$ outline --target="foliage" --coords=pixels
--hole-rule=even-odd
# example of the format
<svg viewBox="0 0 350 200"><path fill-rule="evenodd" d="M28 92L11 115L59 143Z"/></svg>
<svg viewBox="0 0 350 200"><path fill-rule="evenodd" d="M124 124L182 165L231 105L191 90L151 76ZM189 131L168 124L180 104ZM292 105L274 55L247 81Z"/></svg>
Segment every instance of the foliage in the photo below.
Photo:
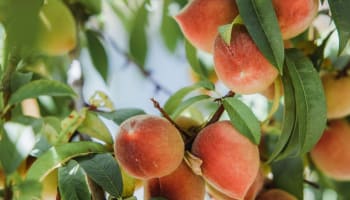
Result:
<svg viewBox="0 0 350 200"><path fill-rule="evenodd" d="M173 17L175 8L183 8L188 1L182 0L57 0L65 6L73 16L77 31L76 35L77 45L62 54L55 55L42 51L38 46L40 39L40 23L45 22L41 10L43 5L50 4L50 0L0 0L1 43L0 94L0 182L4 182L4 188L0 187L0 199L27 199L40 198L43 188L42 182L49 173L58 170L58 196L62 199L137 199L129 192L126 197L122 188L134 188L133 181L123 181L121 168L113 156L114 135L109 128L110 122L117 126L130 117L148 112L138 106L115 109L111 97L98 90L96 96L82 97L82 91L87 84L82 76L73 81L68 80L68 69L73 67L74 62L83 63L87 60L107 85L112 79L114 53L126 60L124 67L136 66L142 76L154 85L156 92L162 91L166 96L163 107L153 100L157 111L173 123L178 117L185 115L202 120L201 125L190 131L193 138L206 125L222 119L229 119L235 127L260 148L261 160L273 176L269 187L281 188L302 199L304 189L309 189L316 196L329 189L333 190L343 199L349 199L348 182L338 182L325 176L313 165L308 153L321 137L327 123L326 104L320 74L336 71L341 76L345 74L350 66L349 46L350 32L349 0L327 0L330 7L318 14L327 16L333 24L328 31L323 32L313 25L304 33L294 38L290 41L295 48L285 51L275 12L271 2L236 0L241 16L230 24L220 27L220 33L226 41L230 41L232 26L239 21L245 24L250 35L263 55L278 69L283 86L283 98L276 96L272 104L280 106L278 112L273 111L266 120L259 120L253 107L243 100L245 95L230 93L221 96L216 84L209 75L213 65L211 56L195 48L184 37ZM165 50L173 56L179 56L186 61L191 69L199 79L192 84L170 91L153 76L148 59L152 49L153 37L159 37ZM122 24L119 34L124 33L128 37L121 44L108 31L108 16ZM154 23L154 9L159 9L161 14L156 36L149 35L150 24ZM187 150L194 140L185 135ZM317 176L305 176L307 169ZM176 83L178 77L173 77L172 82ZM130 87L129 83L125 83L124 88ZM335 49L333 36L337 40ZM29 104L24 103L28 100L34 100ZM154 196L154 200L163 198ZM188 130L181 130L182 135ZM21 171L24 162L25 170ZM59 41L64 47L64 42Z"/></svg>

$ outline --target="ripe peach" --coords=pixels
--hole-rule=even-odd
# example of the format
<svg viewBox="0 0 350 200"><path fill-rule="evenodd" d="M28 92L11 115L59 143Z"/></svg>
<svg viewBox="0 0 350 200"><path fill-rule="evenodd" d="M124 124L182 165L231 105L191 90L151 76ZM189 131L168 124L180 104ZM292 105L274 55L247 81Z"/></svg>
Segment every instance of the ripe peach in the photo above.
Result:
<svg viewBox="0 0 350 200"><path fill-rule="evenodd" d="M193 173L191 169L187 165L184 160L179 167L175 171L168 175L158 178L150 179L146 181L145 186L144 195L145 193L145 199L148 200L152 197L163 197L169 200L203 200L205 196L205 183L203 179L199 176Z"/></svg>
<svg viewBox="0 0 350 200"><path fill-rule="evenodd" d="M311 152L311 157L316 166L326 175L334 179L339 180L350 180L350 146L347 141L350 141L350 126L346 120L342 119L337 119L339 120L330 121L329 126L323 134L321 138Z"/></svg>
<svg viewBox="0 0 350 200"><path fill-rule="evenodd" d="M327 118L330 119L342 118L350 114L350 101L348 100L350 97L350 93L348 92L340 92L343 91L349 91L350 89L350 77L348 76L338 78L337 79L336 74L329 73L322 76L322 81L326 98L327 108Z"/></svg>
<svg viewBox="0 0 350 200"><path fill-rule="evenodd" d="M246 195L249 188L253 183L258 172L260 163L258 147L255 145L247 138L241 134L233 127L229 121L219 121L221 122L216 122L202 129L197 136L192 147L192 153L203 161L201 167L203 175L207 183L219 191L232 198L242 199Z"/></svg>
<svg viewBox="0 0 350 200"><path fill-rule="evenodd" d="M285 191L278 189L272 189L267 191L263 193L261 194L263 195L258 196L257 200L297 200L297 198Z"/></svg>
<svg viewBox="0 0 350 200"><path fill-rule="evenodd" d="M273 4L278 20L282 35L283 39L289 39L294 37L306 30L310 25L318 12L319 0L273 0Z"/></svg>
<svg viewBox="0 0 350 200"><path fill-rule="evenodd" d="M247 193L244 198L244 200L255 200L256 197L261 190L264 184L264 175L262 169L260 169L258 174L253 183L250 187ZM207 185L208 192L210 195L212 200L236 200L233 198L231 198L222 193L218 191L214 188L209 185Z"/></svg>
<svg viewBox="0 0 350 200"><path fill-rule="evenodd" d="M145 115L138 115L128 119L121 124L119 132L116 138L114 151L117 159L124 170L131 175L137 178L146 179L159 177L167 175L174 171L180 164L183 158L184 152L184 143L178 130L169 122L165 119L157 116Z"/></svg>
<svg viewBox="0 0 350 200"><path fill-rule="evenodd" d="M43 5L39 14L40 19L39 24L39 35L40 39L39 46L40 51L46 54L55 56L56 55L60 55L68 52L73 49L76 45L76 26L74 18L69 10L62 1L58 0L49 0Z"/></svg>
<svg viewBox="0 0 350 200"><path fill-rule="evenodd" d="M219 35L215 42L214 56L215 70L219 78L228 88L237 93L244 94L248 94L260 92L269 87L275 80L278 74L277 70L262 54L257 47L244 26L240 25L234 25L232 31L231 40L230 45L227 45L223 39Z"/></svg>
<svg viewBox="0 0 350 200"><path fill-rule="evenodd" d="M188 4L175 18L185 36L195 47L208 52L212 52L215 38L218 33L219 26L231 23L238 14L237 6L234 0L191 0Z"/></svg>

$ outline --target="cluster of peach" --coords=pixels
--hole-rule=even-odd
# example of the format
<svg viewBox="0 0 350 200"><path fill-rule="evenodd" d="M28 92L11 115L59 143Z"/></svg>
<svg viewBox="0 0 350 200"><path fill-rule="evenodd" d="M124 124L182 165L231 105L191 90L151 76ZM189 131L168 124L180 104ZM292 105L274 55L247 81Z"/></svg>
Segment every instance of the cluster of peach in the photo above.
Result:
<svg viewBox="0 0 350 200"><path fill-rule="evenodd" d="M296 198L289 194L281 190L275 189L260 194L265 181L265 176L260 167L259 151L257 146L244 136L237 131L228 121L221 121L208 125L199 132L194 141L190 150L192 154L201 160L200 171L184 160L185 145L180 132L174 125L164 118L150 115L138 115L130 118L121 124L119 133L116 138L115 147L115 155L121 167L130 175L145 182L144 187L144 199L148 200L152 197L163 197L169 200L203 200L207 191L213 200L228 199L237 199L254 200L259 193L259 199L263 200L279 198L284 198L288 200L295 200ZM196 126L185 123L195 123L189 119L179 123L181 129Z"/></svg>
<svg viewBox="0 0 350 200"><path fill-rule="evenodd" d="M284 191L277 189L264 190L265 176L261 169L258 147L240 133L236 129L229 121L219 121L202 128L196 136L189 151L200 160L201 164L199 169L192 166L184 157L185 148L184 141L178 129L171 123L164 118L147 115L139 115L126 120L121 126L115 142L115 155L121 167L132 176L145 181L144 191L146 200L152 197L164 197L170 200L186 199L197 200L204 199L206 191L213 200L240 199L266 199L281 199L292 200L296 198ZM232 29L231 41L228 45L218 33L218 28L223 25L231 23L239 14L235 0L192 0L175 18L187 39L197 48L214 54L215 71L219 78L228 88L237 93L244 94L263 92L273 83L278 75L276 68L267 61L255 44L243 24L233 24ZM350 180L350 147L346 144L350 139L350 126L345 120L341 119L350 113L348 98L336 99L343 85L350 85L347 76L340 78L332 74L328 74L322 78L327 101L328 119L338 119L330 122L329 127L310 154L313 161L320 170L330 177L339 180ZM318 0L272 0L283 39L287 40L305 31L311 24L317 13L319 4Z"/></svg>

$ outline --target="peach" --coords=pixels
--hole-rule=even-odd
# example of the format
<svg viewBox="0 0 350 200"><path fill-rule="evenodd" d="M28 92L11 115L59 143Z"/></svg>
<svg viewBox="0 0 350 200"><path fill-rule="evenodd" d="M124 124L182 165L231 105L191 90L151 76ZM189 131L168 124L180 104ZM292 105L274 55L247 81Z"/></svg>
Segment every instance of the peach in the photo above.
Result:
<svg viewBox="0 0 350 200"><path fill-rule="evenodd" d="M117 159L123 169L132 176L142 179L146 179L159 177L167 175L174 171L180 164L184 155L184 143L178 130L168 121L164 118L156 116L146 115L138 115L128 119L121 124L119 132L116 138L114 151Z"/></svg>
<svg viewBox="0 0 350 200"><path fill-rule="evenodd" d="M329 122L329 126L324 132L321 138L312 150L310 154L313 161L319 170L323 172L326 175L334 179L339 180L350 180L350 146L347 141L350 141L350 126L345 119L337 119Z"/></svg>
<svg viewBox="0 0 350 200"><path fill-rule="evenodd" d="M217 190L232 198L242 199L247 193L250 187L253 183L258 172L260 163L258 147L251 142L248 138L239 133L229 121L220 121L209 125L201 130L194 141L192 148L192 153L203 161L201 168L204 177L208 184L209 184Z"/></svg>
<svg viewBox="0 0 350 200"><path fill-rule="evenodd" d="M234 92L242 94L250 94L260 92L268 88L275 80L278 74L277 70L262 54L259 50L243 25L234 25L232 31L231 40L229 46L219 35L215 42L214 56L215 70L220 80L230 89Z"/></svg>
<svg viewBox="0 0 350 200"><path fill-rule="evenodd" d="M257 199L260 200L296 200L298 199L294 196L285 191L278 189L271 189L261 194Z"/></svg>
<svg viewBox="0 0 350 200"><path fill-rule="evenodd" d="M318 12L319 0L273 0L273 4L279 24L281 31L283 39L289 39L294 37L306 30L310 25Z"/></svg>
<svg viewBox="0 0 350 200"><path fill-rule="evenodd" d="M258 174L253 183L250 187L247 193L244 198L244 200L255 200L256 197L263 187L264 183L264 179L265 179L262 169L260 169ZM218 191L214 188L209 185L207 185L208 192L210 195L212 200L236 200L234 199L229 197L222 193Z"/></svg>
<svg viewBox="0 0 350 200"><path fill-rule="evenodd" d="M77 34L75 20L72 14L66 5L62 1L58 0L49 0L43 5L39 14L40 19L39 24L39 33L40 41L38 45L41 52L51 56L61 55L66 53L75 48L77 41Z"/></svg>
<svg viewBox="0 0 350 200"><path fill-rule="evenodd" d="M188 4L175 18L185 36L191 43L195 47L210 53L213 51L213 47L215 39L218 33L219 26L231 23L238 14L237 6L236 5L235 0L191 0Z"/></svg>
<svg viewBox="0 0 350 200"><path fill-rule="evenodd" d="M183 161L179 167L173 172L169 175L158 178L151 179L146 181L145 186L144 195L145 193L145 200L149 200L152 197L163 197L169 200L203 200L205 196L205 183L203 179L199 176L193 173L186 163Z"/></svg>
<svg viewBox="0 0 350 200"><path fill-rule="evenodd" d="M349 76L345 76L338 78L337 79L337 74L329 73L322 76L322 81L326 98L327 108L327 118L330 119L342 118L350 114L350 100L349 102L350 94L350 78Z"/></svg>

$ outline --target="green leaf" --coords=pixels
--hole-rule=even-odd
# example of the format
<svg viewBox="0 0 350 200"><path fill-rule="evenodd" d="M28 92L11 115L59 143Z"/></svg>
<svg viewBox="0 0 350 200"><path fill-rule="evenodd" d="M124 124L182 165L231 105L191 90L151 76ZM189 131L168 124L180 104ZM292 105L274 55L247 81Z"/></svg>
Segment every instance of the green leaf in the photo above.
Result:
<svg viewBox="0 0 350 200"><path fill-rule="evenodd" d="M170 16L169 15L169 10L168 8L171 2L171 0L165 0L163 6L163 10L161 27L160 28L163 41L168 49L169 50L172 52L174 52L177 46L177 44L181 35L181 32L177 24L174 19Z"/></svg>
<svg viewBox="0 0 350 200"><path fill-rule="evenodd" d="M111 135L108 129L102 121L98 117L96 114L90 111L87 111L85 119L82 123L78 128L78 131L82 133L86 134L90 136L98 139L107 143L108 144L113 144L113 140Z"/></svg>
<svg viewBox="0 0 350 200"><path fill-rule="evenodd" d="M126 108L122 109L119 109L115 111L109 112L103 112L101 111L95 112L99 115L105 118L112 120L117 124L119 125L124 121L129 118L136 115L146 114L143 110L134 108Z"/></svg>
<svg viewBox="0 0 350 200"><path fill-rule="evenodd" d="M30 168L27 173L27 180L37 180L42 181L50 172L59 167L66 162L74 157L86 155L94 153L103 153L108 151L104 146L98 143L85 141L83 142L73 142L54 146L47 151L43 154L34 162Z"/></svg>
<svg viewBox="0 0 350 200"><path fill-rule="evenodd" d="M14 196L13 199L16 200L26 200L41 199L42 184L40 182L33 180L26 180L14 186L13 191Z"/></svg>
<svg viewBox="0 0 350 200"><path fill-rule="evenodd" d="M99 185L107 192L113 196L117 198L121 197L123 189L123 184L121 172L115 158L111 154L108 153L104 154L99 154L82 157L77 159L77 160L81 166L85 171L90 178Z"/></svg>
<svg viewBox="0 0 350 200"><path fill-rule="evenodd" d="M85 108L86 109L82 109L79 113L74 110L73 110L70 115L63 120L62 119L61 126L61 130L58 136L58 138L56 142L57 144L61 143L65 143L69 141L69 140L78 128L79 127L80 127L85 120L86 118L87 109Z"/></svg>
<svg viewBox="0 0 350 200"><path fill-rule="evenodd" d="M299 199L303 199L303 187L304 181L303 183L304 178L303 174L304 172L304 168L302 159L299 157L295 157L297 158L290 158L279 161L272 163L271 167L273 176L273 185L280 189L284 190L293 195Z"/></svg>
<svg viewBox="0 0 350 200"><path fill-rule="evenodd" d="M33 130L30 126L27 126L20 124L12 122L8 122L4 124L4 131L0 137L0 161L3 168L6 174L10 174L14 172L19 166L22 161L28 156L35 144L35 136Z"/></svg>
<svg viewBox="0 0 350 200"><path fill-rule="evenodd" d="M284 62L284 47L281 33L279 27L278 21L273 7L272 1L258 0L238 0L236 1L239 11L239 12L248 31L253 40L256 44L259 49L269 62L275 66L281 74Z"/></svg>
<svg viewBox="0 0 350 200"><path fill-rule="evenodd" d="M20 123L20 124L32 127L34 134L37 135L39 134L44 124L44 123L43 119L39 118L32 117L28 116L18 115L20 116L13 117L12 120L14 122Z"/></svg>
<svg viewBox="0 0 350 200"><path fill-rule="evenodd" d="M176 119L182 112L195 103L199 102L200 101L205 100L210 98L210 96L206 95L199 95L197 96L191 97L185 100L179 104L176 108L170 115L172 119Z"/></svg>
<svg viewBox="0 0 350 200"><path fill-rule="evenodd" d="M4 13L0 13L4 16L3 24L6 31L6 34L10 49L15 49L21 58L27 57L33 54L36 49L37 43L40 38L38 33L39 29L39 12L41 7L43 3L43 0L35 0L31 1L23 0L13 0L9 1L6 1L5 6Z"/></svg>
<svg viewBox="0 0 350 200"><path fill-rule="evenodd" d="M201 79L206 79L208 73L206 68L201 64L197 56L197 51L195 47L187 40L185 40L185 48L187 61L189 62L190 66L194 72L198 74Z"/></svg>
<svg viewBox="0 0 350 200"><path fill-rule="evenodd" d="M88 13L93 15L101 13L102 8L102 4L101 0L76 0L79 2L84 5L84 6Z"/></svg>
<svg viewBox="0 0 350 200"><path fill-rule="evenodd" d="M268 163L275 159L281 159L290 156L297 156L305 153L311 150L321 137L326 126L326 103L322 83L317 72L310 61L299 51L295 49L291 49L286 52L286 64L284 68L284 75L282 78L285 94L285 109L282 134L276 146L274 151L270 157Z"/></svg>
<svg viewBox="0 0 350 200"><path fill-rule="evenodd" d="M20 87L28 83L29 83L32 78L33 74L32 72L26 73L22 73L17 71L15 72L14 72L11 78L11 91L13 92L17 90Z"/></svg>
<svg viewBox="0 0 350 200"><path fill-rule="evenodd" d="M284 90L284 103L283 124L281 134L277 143L275 146L273 151L269 158L268 163L278 158L282 158L282 153L285 148L290 140L296 124L296 107L295 96L293 86L290 75L286 72L288 72L285 66L284 69L284 74L282 77L283 86ZM290 145L289 148L293 148L295 147Z"/></svg>
<svg viewBox="0 0 350 200"><path fill-rule="evenodd" d="M184 98L190 93L195 90L203 87L209 89L213 89L214 87L212 83L207 81L202 81L193 85L185 87L179 90L170 97L169 97L164 106L164 110L169 114L172 114L177 108L181 103Z"/></svg>
<svg viewBox="0 0 350 200"><path fill-rule="evenodd" d="M107 80L108 74L108 57L103 43L99 34L94 31L90 30L85 31L88 45L88 49L90 53L90 56L95 67L105 81Z"/></svg>
<svg viewBox="0 0 350 200"><path fill-rule="evenodd" d="M91 195L89 190L84 171L75 160L71 160L64 166L59 168L58 171L58 183L60 195L62 199L91 199Z"/></svg>
<svg viewBox="0 0 350 200"><path fill-rule="evenodd" d="M259 144L260 142L261 133L260 126L259 122L253 113L248 106L236 98L230 97L224 99L223 103L224 107L228 114L231 122L236 129L253 143L255 144Z"/></svg>
<svg viewBox="0 0 350 200"><path fill-rule="evenodd" d="M294 49L286 52L286 66L290 74L295 93L296 111L297 116L299 137L301 153L305 153L311 150L321 137L326 126L327 117L326 116L326 102L322 84L318 73L313 66L310 60L304 56L301 52Z"/></svg>
<svg viewBox="0 0 350 200"><path fill-rule="evenodd" d="M331 16L335 23L338 32L339 40L339 54L344 50L350 38L350 23L349 18L350 20L350 14L349 10L350 6L350 1L346 0L328 0L329 5L332 15L333 16Z"/></svg>
<svg viewBox="0 0 350 200"><path fill-rule="evenodd" d="M18 103L25 99L30 98L35 98L42 95L55 96L75 96L75 92L68 86L67 85L57 81L51 80L37 80L29 83L19 88L16 92L12 94L10 98L9 103L11 105Z"/></svg>
<svg viewBox="0 0 350 200"><path fill-rule="evenodd" d="M133 22L133 26L130 33L129 46L130 53L133 58L138 65L140 67L144 68L145 63L147 55L148 44L147 39L146 32L145 30L148 19L148 11L146 10L146 6L149 2L149 0L145 0L137 11Z"/></svg>
<svg viewBox="0 0 350 200"><path fill-rule="evenodd" d="M241 15L238 15L231 24L228 24L220 26L218 32L219 30L219 33L221 37L225 42L225 43L229 45L231 40L232 30L233 26L236 24L243 24L242 19L240 16Z"/></svg>

